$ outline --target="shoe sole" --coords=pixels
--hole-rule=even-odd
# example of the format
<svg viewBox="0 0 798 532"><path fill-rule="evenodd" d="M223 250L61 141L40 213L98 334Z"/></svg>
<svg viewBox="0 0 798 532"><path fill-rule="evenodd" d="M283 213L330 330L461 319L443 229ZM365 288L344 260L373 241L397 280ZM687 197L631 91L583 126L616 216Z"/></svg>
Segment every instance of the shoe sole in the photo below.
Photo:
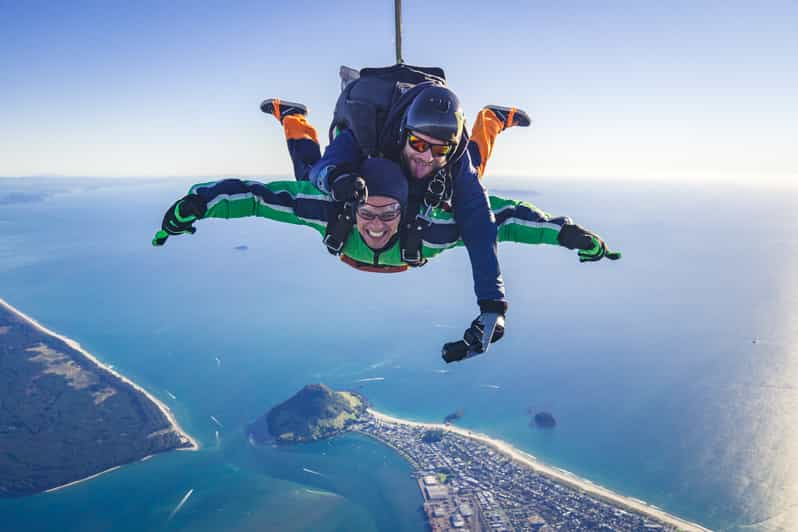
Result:
<svg viewBox="0 0 798 532"><path fill-rule="evenodd" d="M490 105L486 108L493 110L497 110L506 114L504 115L507 116L513 111L513 122L512 126L523 127L527 127L531 124L531 120L528 114L524 110L516 108L494 105Z"/></svg>
<svg viewBox="0 0 798 532"><path fill-rule="evenodd" d="M267 114L275 115L275 109L274 105L275 101L278 101L281 109L286 108L294 108L300 110L303 115L307 113L307 107L304 105L299 103L282 100L274 98L270 98L263 101L260 106L261 111ZM281 112L281 116L285 114Z"/></svg>

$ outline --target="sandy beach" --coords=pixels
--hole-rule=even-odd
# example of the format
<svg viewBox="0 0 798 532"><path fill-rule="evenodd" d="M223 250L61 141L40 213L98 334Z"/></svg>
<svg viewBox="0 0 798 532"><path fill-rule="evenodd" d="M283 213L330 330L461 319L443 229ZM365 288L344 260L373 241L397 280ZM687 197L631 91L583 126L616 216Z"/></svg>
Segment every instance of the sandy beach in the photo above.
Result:
<svg viewBox="0 0 798 532"><path fill-rule="evenodd" d="M484 434L455 426L437 423L427 423L405 420L381 413L372 409L368 409L369 413L382 422L407 425L429 429L437 429L454 433L480 442L489 446L519 463L524 465L538 473L549 477L556 481L618 506L626 508L654 518L685 531L708 531L709 529L682 519L667 513L660 509L637 499L623 496L590 481L579 477L567 471L544 464L533 456L518 449L503 441Z"/></svg>
<svg viewBox="0 0 798 532"><path fill-rule="evenodd" d="M46 490L42 493L49 493L54 492L76 485L93 479L105 474L119 469L123 466L117 465L84 478L80 479L64 484Z"/></svg>
<svg viewBox="0 0 798 532"><path fill-rule="evenodd" d="M80 353L100 370L111 374L120 380L134 388L138 392L142 394L155 404L168 420L174 430L187 445L175 450L182 451L195 451L199 449L199 444L194 438L182 429L169 407L137 384L108 366L102 363L94 356L82 348L78 342L57 333L43 326L34 319L15 308L0 297L0 304L9 311L24 320L39 331L49 335L62 341L72 348ZM116 466L88 477L46 490L48 492L54 491L86 481L119 468L121 466Z"/></svg>

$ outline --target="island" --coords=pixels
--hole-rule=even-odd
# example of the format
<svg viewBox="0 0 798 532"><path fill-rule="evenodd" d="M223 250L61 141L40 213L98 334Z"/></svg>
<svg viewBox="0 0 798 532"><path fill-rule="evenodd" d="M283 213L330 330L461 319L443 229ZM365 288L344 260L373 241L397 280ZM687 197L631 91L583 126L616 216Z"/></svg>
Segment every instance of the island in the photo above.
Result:
<svg viewBox="0 0 798 532"><path fill-rule="evenodd" d="M454 412L447 415L444 419L444 424L450 424L462 418L464 414L464 412L462 409L458 409L458 410Z"/></svg>
<svg viewBox="0 0 798 532"><path fill-rule="evenodd" d="M168 408L133 382L103 364L73 341L51 331L0 299L0 472L0 496L21 496L62 488L170 449L192 450L198 448L196 441L183 431Z"/></svg>
<svg viewBox="0 0 798 532"><path fill-rule="evenodd" d="M552 428L556 427L556 421L552 414L548 412L537 412L533 417L532 424L537 427L545 429Z"/></svg>
<svg viewBox="0 0 798 532"><path fill-rule="evenodd" d="M423 507L432 530L554 530L599 529L633 531L707 531L704 527L684 520L639 500L623 496L564 470L550 466L500 440L450 424L415 422L386 415L368 407L364 398L345 392L335 392L323 385L309 385L290 399L271 410L250 427L250 439L254 443L256 431L268 431L269 417L274 414L276 437L290 433L281 443L302 442L353 431L374 439L394 449L409 462L423 498ZM348 410L345 403L353 398L362 402ZM260 442L266 441L264 434L257 432Z"/></svg>

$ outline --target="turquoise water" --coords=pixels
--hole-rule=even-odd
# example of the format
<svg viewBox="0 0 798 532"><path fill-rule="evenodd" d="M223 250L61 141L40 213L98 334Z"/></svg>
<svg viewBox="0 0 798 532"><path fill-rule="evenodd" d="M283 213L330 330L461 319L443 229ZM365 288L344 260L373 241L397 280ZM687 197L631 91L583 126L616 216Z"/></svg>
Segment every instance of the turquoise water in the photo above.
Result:
<svg viewBox="0 0 798 532"><path fill-rule="evenodd" d="M487 355L453 367L439 361L440 344L457 337L476 312L465 250L452 250L421 270L392 276L358 273L326 254L312 230L260 220L202 221L195 236L171 239L162 250L148 244L165 208L187 188L187 182L24 181L0 180L0 296L49 327L72 338L169 404L185 429L201 441L202 451L167 453L57 493L0 501L3 527L12 530L215 530L219 529L424 530L421 499L407 463L384 446L356 435L291 449L253 448L243 438L243 426L311 381L361 391L383 412L432 422L461 407L466 413L459 423L508 441L554 465L713 528L787 530L798 502L797 365L798 305L795 191L722 186L542 181L504 195L527 198L546 210L596 229L625 254L621 262L580 265L572 254L559 248L502 245L501 259L511 304L507 337ZM529 429L529 409L552 411L559 423L553 432ZM189 488L194 493L170 521L170 514Z"/></svg>

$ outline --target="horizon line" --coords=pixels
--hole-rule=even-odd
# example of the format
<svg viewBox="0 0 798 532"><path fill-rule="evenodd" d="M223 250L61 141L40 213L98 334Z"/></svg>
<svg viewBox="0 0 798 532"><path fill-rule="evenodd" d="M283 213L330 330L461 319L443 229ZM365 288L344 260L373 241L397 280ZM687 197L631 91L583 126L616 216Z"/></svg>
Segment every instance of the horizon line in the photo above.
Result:
<svg viewBox="0 0 798 532"><path fill-rule="evenodd" d="M617 175L553 174L508 174L489 176L487 180L552 179L621 181L654 182L672 181L677 182L704 182L742 184L798 185L798 174L780 174L767 176L746 174L690 174L680 173L678 174ZM43 173L23 175L0 175L0 179L13 180L36 179L73 179L178 180L215 180L232 178L251 179L291 180L295 179L287 174L227 173L147 175L93 175Z"/></svg>

